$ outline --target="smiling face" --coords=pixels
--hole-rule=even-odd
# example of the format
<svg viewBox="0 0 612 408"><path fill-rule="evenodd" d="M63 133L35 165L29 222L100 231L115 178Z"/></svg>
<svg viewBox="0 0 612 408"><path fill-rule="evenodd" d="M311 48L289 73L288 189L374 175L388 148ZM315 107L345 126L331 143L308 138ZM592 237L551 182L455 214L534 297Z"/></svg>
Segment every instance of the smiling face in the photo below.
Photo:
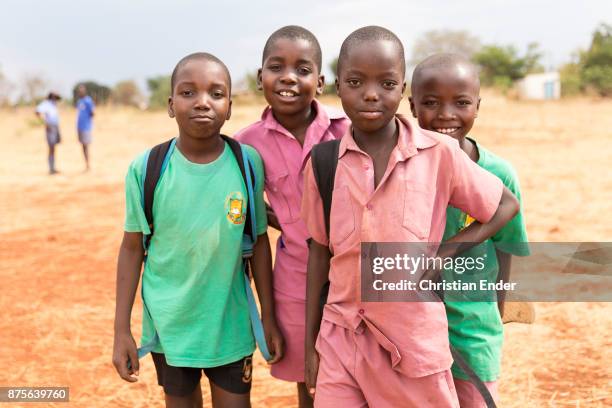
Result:
<svg viewBox="0 0 612 408"><path fill-rule="evenodd" d="M316 53L312 45L309 41L302 39L279 38L272 45L258 73L258 86L263 89L265 98L275 114L290 116L310 111L311 103L315 96L322 93L325 78L319 73L316 62Z"/></svg>
<svg viewBox="0 0 612 408"><path fill-rule="evenodd" d="M176 73L175 82L172 95L169 99L168 111L169 116L176 119L181 136L198 139L205 139L217 135L225 121L229 119L231 114L230 83L226 70L216 62L197 57L182 64Z"/></svg>
<svg viewBox="0 0 612 408"><path fill-rule="evenodd" d="M417 118L420 126L425 129L445 134L462 141L471 129L478 112L480 100L479 95L479 83L477 74L472 67L462 64L454 64L447 66L426 68L420 73L413 87L413 94L410 98L410 103L413 116Z"/></svg>
<svg viewBox="0 0 612 408"><path fill-rule="evenodd" d="M354 128L365 133L372 133L382 129L393 119L401 101L405 87L403 65L397 45L390 41L384 40L368 41L356 45L349 50L341 63L336 84L338 94L341 99L343 109L352 122Z"/></svg>

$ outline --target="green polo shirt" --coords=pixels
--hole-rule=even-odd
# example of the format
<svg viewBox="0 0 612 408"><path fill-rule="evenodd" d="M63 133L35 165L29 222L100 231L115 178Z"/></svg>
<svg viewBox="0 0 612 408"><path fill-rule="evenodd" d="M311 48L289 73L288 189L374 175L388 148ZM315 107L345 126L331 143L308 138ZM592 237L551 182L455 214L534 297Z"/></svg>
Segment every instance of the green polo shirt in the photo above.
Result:
<svg viewBox="0 0 612 408"><path fill-rule="evenodd" d="M503 341L503 325L498 310L495 292L489 292L489 301L475 301L471 302L445 301L449 327L449 338L451 345L461 353L470 366L483 381L495 381L500 377L501 353ZM519 245L527 242L527 235L522 210L491 239L463 254L464 257L484 257L484 268L459 275L453 271L444 271L443 277L447 281L460 279L464 282L496 281L499 268L495 249L518 256L525 256L530 254L526 244ZM481 146L477 145L479 156L477 164L498 177L517 198L521 202L521 198L518 178L513 168L509 163ZM471 222L470 217L450 205L447 209L447 220L443 239L446 240L455 235ZM455 363L451 369L454 376L463 379L469 379ZM482 300L484 295L480 292L477 299Z"/></svg>
<svg viewBox="0 0 612 408"><path fill-rule="evenodd" d="M237 162L227 143L224 150L216 160L207 164L191 163L176 147L156 188L153 210L155 233L152 238L142 280L142 295L149 313L144 311L141 345L150 342L156 328L161 343L154 351L164 353L169 365L181 367L213 367L229 363L251 354L255 347L251 326L241 259L241 245L247 205L247 193ZM126 208L125 231L149 233L141 199L141 175L145 154L132 161L126 177ZM254 164L257 230L258 236L266 231L267 223L263 194L264 174L261 159L253 148L246 146L247 153Z"/></svg>

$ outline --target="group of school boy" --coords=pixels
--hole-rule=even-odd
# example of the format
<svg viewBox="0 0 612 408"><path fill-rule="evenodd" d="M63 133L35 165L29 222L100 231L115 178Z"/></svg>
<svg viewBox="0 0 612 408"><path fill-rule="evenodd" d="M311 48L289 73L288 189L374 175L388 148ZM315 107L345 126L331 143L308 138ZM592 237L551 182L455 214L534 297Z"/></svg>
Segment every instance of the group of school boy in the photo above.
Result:
<svg viewBox="0 0 612 408"><path fill-rule="evenodd" d="M255 346L243 260L243 241L247 214L256 220L250 268L257 290L272 377L297 383L299 407L482 407L487 402L465 373L453 363L449 341L496 399L504 331L497 302L361 302L361 242L439 242L436 257L489 253L484 273L494 279L509 266L511 253L502 243L527 241L517 178L510 165L468 137L480 105L478 72L468 60L453 54L437 54L418 64L412 79L410 105L418 126L396 112L406 90L403 43L389 30L375 26L362 27L345 38L339 55L336 87L344 112L330 108L314 99L323 92L320 45L314 35L300 26L286 26L272 33L265 45L257 82L268 104L259 120L233 136L242 146L244 167L219 129L231 115L231 80L226 65L209 53L194 53L178 62L172 75L168 111L180 130L163 162L163 171L153 189L155 198L148 217L142 190L150 151L133 160L126 177L126 209L125 232L119 255L113 362L121 378L134 383L139 373L137 346L130 329L130 317L142 266L143 328L141 343L149 345L167 407L202 407L201 376L203 370L209 380L214 407L250 407L252 356ZM314 145L339 139L331 206L328 221L310 155ZM267 226L280 230L273 268ZM327 281L330 289L323 308L319 303ZM251 193L244 176L254 182Z"/></svg>

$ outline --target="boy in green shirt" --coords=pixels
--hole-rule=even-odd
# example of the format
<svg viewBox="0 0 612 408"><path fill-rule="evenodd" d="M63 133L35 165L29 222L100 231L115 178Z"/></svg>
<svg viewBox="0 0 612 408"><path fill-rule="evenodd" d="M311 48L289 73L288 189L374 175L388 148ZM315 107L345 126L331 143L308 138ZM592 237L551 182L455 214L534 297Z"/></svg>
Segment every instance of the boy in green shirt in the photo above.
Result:
<svg viewBox="0 0 612 408"><path fill-rule="evenodd" d="M471 62L455 54L436 54L418 64L413 75L410 102L412 112L422 128L438 132L455 138L464 152L476 163L498 177L520 202L521 198L518 179L514 170L510 164L479 145L467 136L477 116L480 102L479 92L480 86L477 70ZM495 399L497 395L497 382L500 373L501 351L503 340L503 328L502 321L504 292L497 292L497 304L493 293L489 302L484 302L481 294L480 301L463 302L446 300L445 304L448 318L450 343L464 358L490 391ZM484 268L470 275L468 271L459 279L477 282L481 280L492 282L509 279L511 255L524 256L528 255L526 228L521 211L492 238L464 253L461 257L484 258ZM486 407L485 402L461 369L453 364L452 371L461 408ZM448 206L444 240L455 235L474 220L454 207ZM455 271L444 271L444 279L453 281Z"/></svg>
<svg viewBox="0 0 612 408"><path fill-rule="evenodd" d="M238 164L229 146L220 136L220 129L231 113L231 80L226 66L214 56L203 52L184 57L173 70L168 108L169 116L176 119L179 131L175 147L157 184L152 210L156 230L150 242L143 274L142 291L144 305L142 345L158 338L152 352L159 383L164 388L166 407L203 406L200 382L202 369L209 379L213 406L250 407L251 359L255 346L248 309L241 250L248 196ZM137 381L139 367L136 344L130 331L130 316L144 258L143 236L151 233L145 214L141 189L143 166L147 156L143 153L131 163L126 179L126 211L125 232L118 259L117 292L113 362L121 378L130 382ZM275 321L272 292L271 259L263 194L264 175L261 159L254 149L246 146L245 151L254 168L257 229L251 264L259 298L266 341L274 363L282 357L283 341Z"/></svg>

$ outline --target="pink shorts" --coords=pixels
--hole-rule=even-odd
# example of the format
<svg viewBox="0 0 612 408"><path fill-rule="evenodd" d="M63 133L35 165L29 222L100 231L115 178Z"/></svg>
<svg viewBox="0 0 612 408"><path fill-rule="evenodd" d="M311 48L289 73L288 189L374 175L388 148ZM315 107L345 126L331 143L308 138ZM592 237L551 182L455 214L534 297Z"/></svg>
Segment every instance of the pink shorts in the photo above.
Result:
<svg viewBox="0 0 612 408"><path fill-rule="evenodd" d="M271 375L278 379L293 382L304 382L305 350L305 301L275 297L275 306L277 323L284 337L285 343L285 350L283 358L278 363L271 365Z"/></svg>
<svg viewBox="0 0 612 408"><path fill-rule="evenodd" d="M366 329L357 333L323 320L316 346L320 359L315 395L314 407L368 407L443 408L447 407L458 408L459 405L450 369L423 377L408 377L392 368L388 352L379 345L370 331Z"/></svg>
<svg viewBox="0 0 612 408"><path fill-rule="evenodd" d="M486 408L486 403L476 388L471 382L454 377L453 379L461 408ZM492 381L484 383L495 401L498 401L498 381Z"/></svg>

